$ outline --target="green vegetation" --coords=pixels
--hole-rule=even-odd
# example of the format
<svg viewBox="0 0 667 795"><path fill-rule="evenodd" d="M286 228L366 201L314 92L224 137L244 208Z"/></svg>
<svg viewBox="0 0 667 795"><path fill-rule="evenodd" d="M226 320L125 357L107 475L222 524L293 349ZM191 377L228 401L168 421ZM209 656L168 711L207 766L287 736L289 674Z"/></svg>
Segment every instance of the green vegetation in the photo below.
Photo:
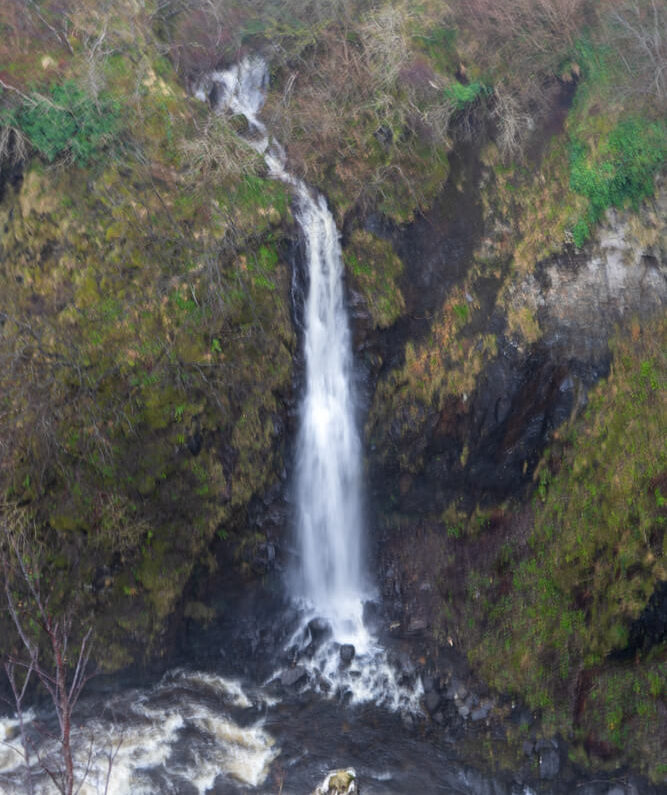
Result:
<svg viewBox="0 0 667 795"><path fill-rule="evenodd" d="M52 86L47 97L29 97L17 108L6 110L0 114L0 123L20 130L28 139L32 145L48 162L52 162L58 157L68 154L76 164L85 166L107 146L120 127L120 101L110 97L100 97L95 101L90 97L70 79L60 84Z"/></svg>
<svg viewBox="0 0 667 795"><path fill-rule="evenodd" d="M381 328L389 326L400 316L405 307L404 300L397 282L402 273L403 264L394 252L390 243L362 230L355 230L352 235L345 250L345 260L353 279L353 283L363 294L375 325Z"/></svg>
<svg viewBox="0 0 667 795"><path fill-rule="evenodd" d="M448 293L425 317L414 299L400 333L416 324L424 331L381 362L393 332L366 350L381 376L367 422L374 459L397 475L386 500L392 509L426 470L465 472L476 449L465 435L473 397L504 336L521 352L540 341L542 317L521 287L539 276L536 266L572 241L582 245L609 207L635 208L652 193L666 154L661 65L627 30L652 33L651 4L578 0L472 0L466 3L263 0L158 4L39 2L39 16L18 0L0 6L0 193L2 324L0 336L0 498L33 518L55 604L62 608L69 593L81 616L92 616L110 669L159 650L165 623L179 605L196 621L214 618L196 591L201 572L248 573L263 533L248 530L248 505L267 493L282 473L285 407L290 403L294 338L289 311L289 276L283 254L295 239L288 187L268 177L260 156L242 140L243 119L214 116L183 89L206 70L271 41L272 62L265 117L273 134L286 145L292 169L325 192L343 229L349 286L365 300L375 333L406 317L408 273L389 241L363 230L363 217L378 212L397 232L443 193L481 205L482 228L470 231L478 247L461 275L446 273ZM657 740L664 726L664 645L628 663L610 660L658 582L664 580L665 456L657 444L664 427L664 330L636 325L615 343L613 373L592 395L586 413L560 434L538 469L531 515L503 506L463 506L461 499L434 513L432 546L457 564L461 592L447 604L448 620L460 619L457 642L492 685L519 694L544 715L545 728L602 743L614 759L639 760L654 778L661 776ZM557 107L561 83L571 82L575 101L553 128L541 127L541 109ZM428 449L434 434L447 441L448 462ZM461 140L471 175L451 155Z"/></svg>
<svg viewBox="0 0 667 795"><path fill-rule="evenodd" d="M474 81L467 84L463 84L456 82L445 90L445 97L454 101L456 110L461 110L465 108L483 97L492 93L492 89L485 85L479 81Z"/></svg>
<svg viewBox="0 0 667 795"><path fill-rule="evenodd" d="M502 576L489 580L471 573L468 578L482 594L468 607L477 624L468 652L487 680L500 690L519 692L533 708L542 709L547 729L567 733L578 719L580 740L590 731L630 758L639 747L653 775L660 755L656 745L657 727L647 716L655 717L657 694L649 687L664 663L658 650L644 659L639 655L632 670L606 665L607 655L627 645L630 622L638 617L658 583L667 579L665 564L665 511L657 492L667 473L667 451L657 443L667 422L665 407L665 324L637 330L637 341L616 340L612 375L595 389L584 416L575 423L546 456L539 478L533 531L525 544L513 548L510 561L505 548L497 567ZM582 703L575 704L577 684L589 675L596 683L581 719Z"/></svg>
<svg viewBox="0 0 667 795"><path fill-rule="evenodd" d="M110 670L158 649L163 630L196 566L216 567L208 550L214 538L226 539L225 553L231 560L240 548L237 569L244 570L260 537L245 543L245 508L254 494L269 488L282 468L282 448L273 423L283 394L290 392L293 339L288 302L289 275L279 253L290 215L287 188L257 173L258 156L235 135L227 119L208 128L208 109L185 95L170 61L165 60L145 20L135 18L122 6L107 9L76 32L83 44L53 55L52 33L36 17L20 26L11 1L0 13L15 42L26 35L34 55L26 61L20 46L3 81L12 87L1 94L0 156L24 162L18 185L4 184L0 218L4 232L0 276L9 311L0 338L0 493L3 500L23 506L33 515L54 594L76 588L78 614L91 615L106 652L102 664ZM45 3L45 19L62 24ZM101 35L106 46L90 50ZM100 565L106 566L103 580L96 579Z"/></svg>
<svg viewBox="0 0 667 795"><path fill-rule="evenodd" d="M573 190L588 199L588 210L585 216L577 221L573 229L574 243L580 247L589 236L591 226L598 222L607 208L630 206L637 210L641 200L654 193L654 176L664 163L667 152L667 128L663 122L647 123L645 119L627 118L618 123L599 143L593 156L587 146L579 139L573 138L570 145L570 184Z"/></svg>

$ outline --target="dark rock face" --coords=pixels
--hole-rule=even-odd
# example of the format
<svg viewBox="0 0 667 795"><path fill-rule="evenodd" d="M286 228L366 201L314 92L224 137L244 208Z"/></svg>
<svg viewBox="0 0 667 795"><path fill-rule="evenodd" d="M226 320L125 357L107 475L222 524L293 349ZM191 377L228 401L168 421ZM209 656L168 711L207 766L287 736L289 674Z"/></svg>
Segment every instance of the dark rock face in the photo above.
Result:
<svg viewBox="0 0 667 795"><path fill-rule="evenodd" d="M432 690L426 694L425 700L424 702L427 710L432 716L437 710L441 703L441 699L440 694Z"/></svg>
<svg viewBox="0 0 667 795"><path fill-rule="evenodd" d="M296 666L283 672L280 679L281 683L284 687L293 687L305 682L308 676L307 670L302 666Z"/></svg>
<svg viewBox="0 0 667 795"><path fill-rule="evenodd" d="M667 300L667 276L659 258L634 238L627 215L614 214L585 251L567 250L536 265L533 274L513 275L501 301L499 280L478 278L474 288L479 307L467 332L470 346L484 334L495 336L497 351L478 374L472 393L452 394L438 404L438 394L427 405L408 396L383 418L381 404L374 406L370 473L375 493L399 492L398 510L413 514L435 513L454 500L462 500L461 508L499 502L510 496L520 497L532 480L533 472L555 429L585 405L588 390L608 373L611 360L608 341L615 328L636 313L641 317L656 315ZM475 201L464 192L461 203L472 219L465 231L458 228L458 210L444 205L454 215L445 222L438 216L444 208L436 204L423 220L390 233L376 220L377 234L390 234L405 264L406 317L377 339L364 342L366 351L375 347L381 360L380 383L396 368L402 367L406 340L419 344L439 310L446 295L464 279L473 247L481 232ZM510 313L530 312L535 319L536 338L528 344L519 344L507 326ZM408 488L399 480L407 467L411 472ZM452 344L464 344L466 337L459 335Z"/></svg>
<svg viewBox="0 0 667 795"><path fill-rule="evenodd" d="M646 607L641 614L633 623L630 628L628 643L625 649L616 651L612 656L618 659L633 658L638 651L646 652L656 645L664 641L667 635L667 581L664 581L657 586Z"/></svg>
<svg viewBox="0 0 667 795"><path fill-rule="evenodd" d="M351 644L342 644L339 653L342 663L349 664L355 656L355 647Z"/></svg>
<svg viewBox="0 0 667 795"><path fill-rule="evenodd" d="M556 749L550 748L540 751L539 757L539 768L540 778L544 780L550 780L556 778L560 770L560 760L558 752Z"/></svg>

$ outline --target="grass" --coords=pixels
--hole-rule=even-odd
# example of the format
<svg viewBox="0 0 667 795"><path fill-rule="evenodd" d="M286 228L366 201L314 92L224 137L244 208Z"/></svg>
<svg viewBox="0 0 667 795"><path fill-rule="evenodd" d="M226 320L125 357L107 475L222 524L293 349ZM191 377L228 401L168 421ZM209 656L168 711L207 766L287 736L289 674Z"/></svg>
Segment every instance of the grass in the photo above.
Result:
<svg viewBox="0 0 667 795"><path fill-rule="evenodd" d="M474 81L467 84L455 82L450 85L444 92L445 98L449 99L453 101L457 110L462 110L488 95L492 93L492 88L479 81Z"/></svg>
<svg viewBox="0 0 667 795"><path fill-rule="evenodd" d="M343 254L354 285L363 295L374 323L379 328L389 327L401 314L406 306L398 283L403 271L403 265L389 242L362 230L354 230Z"/></svg>

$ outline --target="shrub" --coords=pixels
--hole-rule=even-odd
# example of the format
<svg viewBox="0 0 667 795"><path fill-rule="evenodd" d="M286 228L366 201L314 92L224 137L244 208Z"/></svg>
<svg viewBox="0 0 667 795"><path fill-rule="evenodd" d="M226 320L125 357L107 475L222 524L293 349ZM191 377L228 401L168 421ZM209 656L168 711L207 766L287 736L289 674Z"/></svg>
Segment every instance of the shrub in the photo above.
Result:
<svg viewBox="0 0 667 795"><path fill-rule="evenodd" d="M40 96L30 101L26 99L20 107L5 111L0 117L0 125L17 129L27 137L33 147L50 162L67 153L74 162L84 165L111 140L118 128L120 112L120 105L115 101L108 99L95 102L71 80L51 87L50 98Z"/></svg>
<svg viewBox="0 0 667 795"><path fill-rule="evenodd" d="M454 83L445 90L445 97L453 101L457 110L462 110L468 107L477 100L490 93L489 87L479 81L475 81L468 84Z"/></svg>
<svg viewBox="0 0 667 795"><path fill-rule="evenodd" d="M636 209L641 200L654 193L654 176L663 163L667 149L667 137L664 123L658 122L647 124L638 118L627 118L618 124L598 146L597 152L591 155L586 144L575 136L570 142L570 186L577 193L586 197L589 203L586 219L578 219L572 232L576 244L581 245L589 235L590 227L600 219L607 208L629 205Z"/></svg>

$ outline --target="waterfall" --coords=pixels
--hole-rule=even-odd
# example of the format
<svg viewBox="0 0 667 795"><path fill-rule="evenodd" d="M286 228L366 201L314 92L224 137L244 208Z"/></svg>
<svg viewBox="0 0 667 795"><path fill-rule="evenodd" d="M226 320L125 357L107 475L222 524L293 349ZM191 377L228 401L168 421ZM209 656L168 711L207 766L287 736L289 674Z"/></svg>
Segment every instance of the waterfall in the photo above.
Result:
<svg viewBox="0 0 667 795"><path fill-rule="evenodd" d="M345 694L352 703L372 702L393 709L418 714L423 691L420 680L394 664L376 638L366 629L363 619L363 604L370 597L362 563L363 538L361 445L355 415L350 328L344 302L342 255L338 230L324 199L287 170L285 150L271 137L259 116L268 82L268 71L264 59L252 56L226 70L211 73L195 96L211 100L216 111L245 114L250 128L245 140L263 156L271 175L291 186L297 201L296 216L304 244L307 273L307 288L304 313L305 390L301 401L295 479L297 541L300 554L291 579L292 594L301 606L301 621L286 647L298 662L298 671L290 670L287 681L307 680L308 685L327 697Z"/></svg>
<svg viewBox="0 0 667 795"><path fill-rule="evenodd" d="M301 190L298 218L304 237L309 281L304 314L306 384L301 406L297 464L297 506L303 594L312 604L316 612L332 622L335 635L342 637L359 626L362 595L361 539L362 529L360 489L361 477L361 447L356 425L352 387L351 341L348 320L343 300L343 268L337 228L322 196L313 199L306 190Z"/></svg>
<svg viewBox="0 0 667 795"><path fill-rule="evenodd" d="M301 404L296 467L296 515L299 566L293 577L293 590L316 615L329 621L336 637L342 641L357 637L362 626L361 613L364 593L361 558L362 519L361 502L361 445L356 424L352 380L351 336L343 297L343 265L338 230L324 199L286 170L284 150L275 142L270 141L265 126L258 118L268 77L266 64L260 57L246 59L227 70L210 74L215 90L208 94L215 98L217 110L229 109L245 115L251 128L250 144L264 156L271 174L292 186L297 199L297 219L304 241L307 266L307 291L304 314L305 390Z"/></svg>

